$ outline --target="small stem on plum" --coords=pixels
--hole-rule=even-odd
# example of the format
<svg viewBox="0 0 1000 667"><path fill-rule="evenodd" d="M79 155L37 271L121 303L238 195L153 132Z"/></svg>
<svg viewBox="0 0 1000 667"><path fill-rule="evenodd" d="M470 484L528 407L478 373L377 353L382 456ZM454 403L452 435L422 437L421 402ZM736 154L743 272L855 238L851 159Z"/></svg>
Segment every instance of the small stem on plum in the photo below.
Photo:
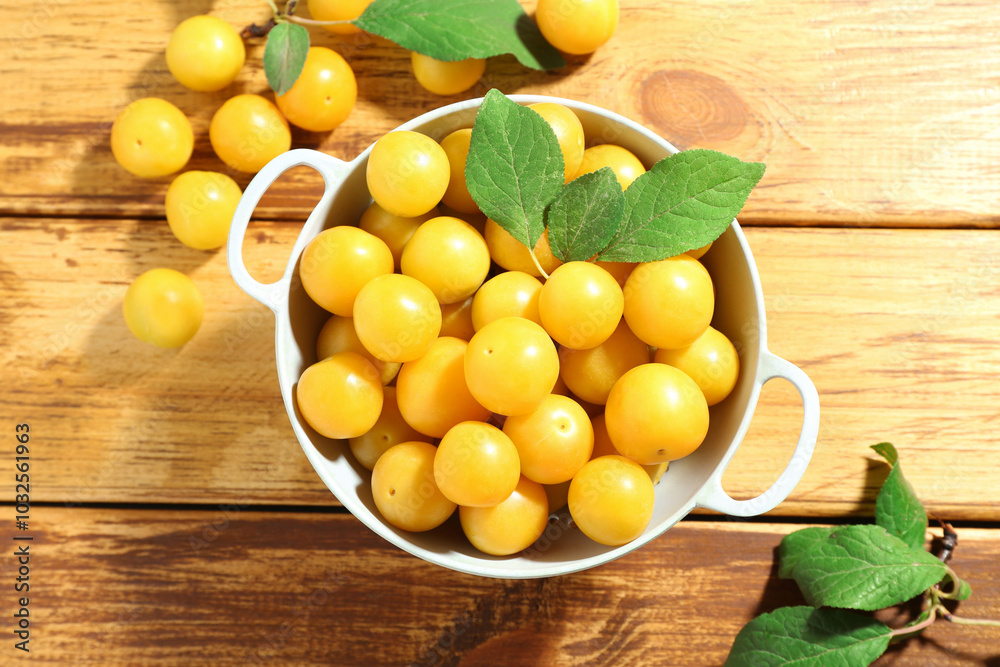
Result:
<svg viewBox="0 0 1000 667"><path fill-rule="evenodd" d="M270 7L273 13L275 18L277 18L282 14L274 1L275 0L265 0Z"/></svg>
<svg viewBox="0 0 1000 667"><path fill-rule="evenodd" d="M534 253L533 250L529 250L529 254L536 268L545 279L549 279L549 276L543 268Z"/></svg>

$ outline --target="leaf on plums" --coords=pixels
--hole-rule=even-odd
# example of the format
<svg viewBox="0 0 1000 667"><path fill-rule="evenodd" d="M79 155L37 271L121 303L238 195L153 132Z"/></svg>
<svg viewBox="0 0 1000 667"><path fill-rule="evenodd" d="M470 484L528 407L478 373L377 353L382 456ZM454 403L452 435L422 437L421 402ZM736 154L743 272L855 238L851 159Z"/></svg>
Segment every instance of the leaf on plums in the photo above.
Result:
<svg viewBox="0 0 1000 667"><path fill-rule="evenodd" d="M912 599L943 579L947 571L946 564L925 550L912 547L880 526L868 525L851 525L836 528L825 538L818 541L801 554L791 573L809 604L872 611L901 603Z"/></svg>
<svg viewBox="0 0 1000 667"><path fill-rule="evenodd" d="M587 260L604 248L616 231L621 221L624 208L624 196L614 172L608 167L603 167L597 171L585 174L567 184L549 207L547 215L548 238L553 254L563 262Z"/></svg>
<svg viewBox="0 0 1000 667"><path fill-rule="evenodd" d="M892 468L881 488L876 500L875 515L876 524L885 528L892 534L898 537L911 546L917 548L922 548L925 542L928 523L925 509L908 481L904 477L895 447L888 443L882 443L871 447L888 461Z"/></svg>
<svg viewBox="0 0 1000 667"><path fill-rule="evenodd" d="M512 101L495 89L488 92L478 111L472 131L465 172L468 189L480 210L528 248L533 248L545 231L544 214L547 207L559 194L563 186L565 169L562 153L554 132L546 121L535 111Z"/></svg>
<svg viewBox="0 0 1000 667"><path fill-rule="evenodd" d="M268 84L277 95L283 95L291 88L301 73L308 53L310 44L308 31L300 25L284 22L274 26L269 33L263 56L263 64Z"/></svg>
<svg viewBox="0 0 1000 667"><path fill-rule="evenodd" d="M480 209L520 242L532 250L548 224L554 255L561 260L590 259L627 262L646 262L668 258L712 243L727 229L764 173L763 163L748 163L716 151L694 149L663 158L621 193L611 187L612 177L607 169L575 179L564 186L564 162L559 143L550 125L538 114L491 89L477 112L465 171L468 190Z"/></svg>
<svg viewBox="0 0 1000 667"><path fill-rule="evenodd" d="M755 618L738 633L724 667L839 667L845 665L860 667L869 665L885 652L891 637L891 628L875 619L836 609L816 609L805 606L780 608Z"/></svg>
<svg viewBox="0 0 1000 667"><path fill-rule="evenodd" d="M704 246L718 238L728 227L742 208L752 190L764 174L765 165L761 163L748 163L716 151L694 149L674 154L660 160L648 171L637 178L625 192L625 212L623 222L608 246L599 253L598 260L607 261L644 262L664 259Z"/></svg>
<svg viewBox="0 0 1000 667"><path fill-rule="evenodd" d="M541 70L557 69L565 65L565 61L556 49L546 41L535 23L525 12L517 0L457 0L449 2L438 0L375 0L352 22L355 26L388 39L405 48L442 61L455 61L473 57L483 58L510 53L525 66Z"/></svg>

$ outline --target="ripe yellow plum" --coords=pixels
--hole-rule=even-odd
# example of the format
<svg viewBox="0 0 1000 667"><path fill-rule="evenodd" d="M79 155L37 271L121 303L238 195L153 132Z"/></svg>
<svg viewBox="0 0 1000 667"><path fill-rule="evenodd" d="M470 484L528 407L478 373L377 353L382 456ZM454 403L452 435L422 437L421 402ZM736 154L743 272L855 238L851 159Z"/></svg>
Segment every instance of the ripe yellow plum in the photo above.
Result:
<svg viewBox="0 0 1000 667"><path fill-rule="evenodd" d="M373 427L381 414L384 394L382 385L374 366L362 356L351 352L340 352L307 367L300 377L295 389L296 403L305 421L320 434L329 438L344 439L361 436Z"/></svg>
<svg viewBox="0 0 1000 667"><path fill-rule="evenodd" d="M439 303L429 288L419 281L409 276L389 273L368 281L358 294L354 306L354 325L359 338L366 349L379 359L390 362L408 362L419 358L425 354L439 335L441 324L441 311Z"/></svg>
<svg viewBox="0 0 1000 667"><path fill-rule="evenodd" d="M613 171L622 189L626 189L641 175L646 171L641 161L632 153L623 147L612 144L600 144L586 149L583 154L580 166L575 177L607 167Z"/></svg>
<svg viewBox="0 0 1000 667"><path fill-rule="evenodd" d="M405 442L393 446L380 457L374 467L371 480L374 501L379 512L390 524L403 530L418 532L430 530L444 523L455 511L457 505L445 497L434 481L434 462L437 451L433 445L423 442Z"/></svg>
<svg viewBox="0 0 1000 667"><path fill-rule="evenodd" d="M623 318L609 338L593 348L578 350L563 346L559 351L560 365L560 375L569 390L584 401L600 405L606 404L610 391L617 380L628 371L637 366L649 362L648 346L631 332Z"/></svg>
<svg viewBox="0 0 1000 667"><path fill-rule="evenodd" d="M410 426L402 417L397 402L397 388L389 386L383 388L383 406L377 421L368 431L361 435L349 439L348 443L352 453L361 465L371 471L380 457L390 448L401 443L411 441L424 441L428 439Z"/></svg>
<svg viewBox="0 0 1000 667"><path fill-rule="evenodd" d="M656 348L680 348L691 344L707 329L713 317L715 297L711 276L701 263L684 254L664 260L640 264L629 276L624 289L624 316L631 330L642 340Z"/></svg>
<svg viewBox="0 0 1000 667"><path fill-rule="evenodd" d="M474 547L487 554L504 557L519 552L533 544L544 533L549 513L547 494L542 485L522 476L513 492L499 504L489 507L474 507L460 506L459 511L460 522L465 534Z"/></svg>
<svg viewBox="0 0 1000 667"><path fill-rule="evenodd" d="M402 217L414 217L425 214L440 202L448 186L451 170L447 154L437 141L425 135L411 131L393 131L381 137L375 144L370 152L366 169L366 177L369 191L376 202L387 211Z"/></svg>
<svg viewBox="0 0 1000 667"><path fill-rule="evenodd" d="M546 332L562 346L578 350L596 347L607 340L615 330L622 316L624 303L622 290L615 279L605 270L589 262L577 261L564 264L555 270L546 281L539 296L539 313Z"/></svg>
<svg viewBox="0 0 1000 667"><path fill-rule="evenodd" d="M326 310L343 317L351 317L358 293L372 278L393 273L394 264L391 252L384 242L372 235L356 227L344 225L326 229L311 240L303 252L299 267L299 274L303 287L312 300Z"/></svg>
<svg viewBox="0 0 1000 667"><path fill-rule="evenodd" d="M568 507L574 521L584 534L600 544L615 546L625 544L640 536L649 524L653 512L655 496L652 481L644 469L635 462L623 456L610 455L594 459L585 464L571 482L568 497Z"/></svg>
<svg viewBox="0 0 1000 667"><path fill-rule="evenodd" d="M397 379L397 387L400 410L405 420L419 432L435 438L443 437L454 425L466 421L485 421L490 417L490 411L478 403L469 390L465 379L464 364L467 342L457 338L439 337L432 344L427 352L418 359L404 363Z"/></svg>
<svg viewBox="0 0 1000 667"><path fill-rule="evenodd" d="M523 317L541 325L538 305L539 298L543 284L536 278L526 273L517 271L506 271L495 276L483 284L474 296L471 315L473 326L477 331L492 322L503 317Z"/></svg>
<svg viewBox="0 0 1000 667"><path fill-rule="evenodd" d="M243 172L256 173L274 158L291 148L291 134L287 120L272 102L262 96L251 94L241 94L230 98L216 111L210 123L209 136L213 149L221 160L231 168Z"/></svg>
<svg viewBox="0 0 1000 667"><path fill-rule="evenodd" d="M704 441L709 425L709 412L705 397L698 385L682 371L665 364L651 363L633 368L622 376L610 391L605 413L607 430L616 449L623 455L641 464L656 464L681 458L693 452Z"/></svg>
<svg viewBox="0 0 1000 667"><path fill-rule="evenodd" d="M199 15L186 18L173 30L166 49L165 57L168 68L175 78L186 87L196 91L205 92L216 91L226 87L235 79L245 62L245 49L243 41L234 27L216 16Z"/></svg>
<svg viewBox="0 0 1000 667"><path fill-rule="evenodd" d="M517 450L507 435L491 424L470 421L461 423L451 428L440 441L434 463L434 477L438 486L447 498L462 506L477 507L488 507L497 505L507 499L515 489L520 478L520 469Z"/></svg>
<svg viewBox="0 0 1000 667"><path fill-rule="evenodd" d="M568 397L550 393L537 408L529 414L507 417L503 429L518 449L522 475L541 484L557 484L570 480L591 457L594 441L594 434L590 418L580 405Z"/></svg>
<svg viewBox="0 0 1000 667"><path fill-rule="evenodd" d="M111 149L116 161L133 175L145 178L152 178L169 175L178 171L188 162L193 151L194 137L190 122L181 110L166 100L151 97L137 100L128 105L113 122L111 132Z"/></svg>
<svg viewBox="0 0 1000 667"><path fill-rule="evenodd" d="M558 354L554 344L544 329L532 321L517 317L505 317L488 324L477 332L469 342L465 360L465 374L470 391L479 403L493 412L508 416L528 413L536 409L554 388L559 373Z"/></svg>
<svg viewBox="0 0 1000 667"><path fill-rule="evenodd" d="M357 335L354 325L353 318L331 315L320 331L316 344L317 360L321 360L334 354L345 351L357 353L369 360L376 369L383 385L388 385L396 376L402 364L386 362L376 358L364 347Z"/></svg>
<svg viewBox="0 0 1000 667"><path fill-rule="evenodd" d="M194 336L201 324L204 314L204 302L200 291L189 277L173 269L157 268L144 272L132 282L126 292L123 303L123 315L129 329L140 340L164 348L174 348L185 344Z"/></svg>
<svg viewBox="0 0 1000 667"><path fill-rule="evenodd" d="M724 334L710 326L688 347L677 349L658 348L654 356L655 362L668 364L683 371L696 382L704 394L708 405L712 406L718 404L728 396L735 386L739 375L739 357L733 344Z"/></svg>
<svg viewBox="0 0 1000 667"><path fill-rule="evenodd" d="M454 217L440 216L426 221L417 228L403 250L400 263L401 272L419 280L430 288L440 303L449 304L464 300L475 293L485 279L490 269L490 254L485 240L469 223Z"/></svg>

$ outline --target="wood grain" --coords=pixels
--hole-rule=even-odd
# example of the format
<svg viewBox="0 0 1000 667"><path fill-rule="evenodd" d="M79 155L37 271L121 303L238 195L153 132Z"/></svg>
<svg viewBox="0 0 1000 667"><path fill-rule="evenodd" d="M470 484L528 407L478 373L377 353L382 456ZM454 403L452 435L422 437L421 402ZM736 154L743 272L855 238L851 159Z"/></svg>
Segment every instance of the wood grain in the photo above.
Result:
<svg viewBox="0 0 1000 667"><path fill-rule="evenodd" d="M174 240L164 222L24 219L0 222L0 245L17 250L0 261L0 323L8 336L0 355L6 374L0 396L7 420L31 422L39 448L35 499L56 502L153 502L331 504L335 501L311 469L293 436L276 383L272 313L240 292L228 275L223 255L189 250ZM822 411L818 448L805 477L776 514L808 516L871 515L874 496L888 470L867 447L888 439L902 451L906 474L933 513L949 519L1000 520L996 475L1000 462L994 435L1000 412L1000 349L996 345L1000 323L1000 234L991 231L839 230L752 228L746 231L758 265L767 307L770 349L804 368L819 389ZM193 276L207 303L205 322L193 341L179 350L158 350L131 337L121 316L121 300L131 279L156 265L172 267ZM748 436L722 480L733 497L748 498L763 492L778 476L791 455L802 415L798 395L786 382L767 383ZM252 226L243 254L261 280L280 276L299 225L259 221Z"/></svg>
<svg viewBox="0 0 1000 667"><path fill-rule="evenodd" d="M295 146L318 148L349 160L382 134L418 114L463 97L477 97L493 86L507 92L548 94L582 100L613 110L646 125L680 147L709 147L768 164L768 171L741 218L745 224L964 226L996 227L998 221L1000 96L995 79L1000 53L994 46L1000 18L991 0L945 3L880 0L834 2L793 0L679 0L666 7L658 0L622 0L620 25L612 40L591 57L574 57L563 70L543 74L525 69L508 56L492 59L481 83L463 96L439 97L422 90L410 74L408 53L384 40L367 36L340 38L314 30L313 42L337 48L356 70L359 87L358 106L343 125L328 135L295 131ZM62 0L27 7L13 0L0 0L0 11L10 18L0 49L4 92L0 133L0 214L124 217L162 216L162 200L169 178L144 181L131 177L114 163L108 146L111 121L128 102L147 95L168 98L189 115L197 138L191 168L224 170L206 139L210 116L227 97L238 92L266 92L259 43L249 47L247 66L233 87L207 95L185 90L169 74L162 54L171 29L187 16L211 11L238 27L265 18L268 10L259 0L144 2L141 11L121 11L120 3L107 0L73 3ZM320 193L320 179L306 170L283 179L260 208L261 215L274 219L303 219Z"/></svg>
<svg viewBox="0 0 1000 667"><path fill-rule="evenodd" d="M754 616L781 606L804 603L794 584L775 577L774 550L783 535L800 526L722 522L683 522L655 542L608 565L577 574L546 580L493 580L459 574L426 563L388 545L347 514L325 514L44 508L36 510L31 565L31 658L46 664L160 664L405 665L673 665L699 667L722 664L739 629ZM877 665L966 667L997 664L997 644L992 630L936 624L924 639L893 648ZM1000 584L994 564L1000 540L995 531L963 529L953 566L971 581L975 594L957 612L970 617L1000 617ZM903 625L910 611L898 610L882 616L891 626Z"/></svg>
<svg viewBox="0 0 1000 667"><path fill-rule="evenodd" d="M206 132L214 109L238 91L267 94L259 42L249 45L247 65L234 86L214 94L189 92L171 78L162 55L171 29L188 16L210 12L238 27L268 17L261 0L148 2L0 2L6 20L0 51L0 321L0 414L5 424L31 424L31 659L42 664L523 665L721 665L742 625L758 614L803 600L793 584L776 578L775 546L802 521L868 516L887 468L868 446L889 439L901 450L905 473L934 518L989 522L986 528L962 528L953 567L971 582L975 595L957 609L964 616L1000 619L999 525L1000 321L1000 169L999 15L990 0L944 3L891 0L621 0L621 22L613 40L591 57L573 57L561 72L533 72L508 57L491 58L485 77L465 95L438 98L415 84L406 52L383 39L312 32L313 41L339 50L358 74L359 100L349 120L330 134L293 131L294 143L350 160L381 135L422 112L489 90L555 95L590 102L630 117L682 148L708 147L769 165L741 217L759 269L767 306L769 348L807 371L819 390L822 410L818 448L804 479L773 515L796 517L787 525L702 516L681 523L655 542L606 566L553 580L518 581L475 578L432 566L387 544L342 509L318 478L295 441L276 383L272 314L233 285L222 254L187 250L164 224L163 197L170 179L137 180L115 164L108 145L113 117L133 99L158 95L175 103L190 117L197 141L189 168L228 171L213 154ZM157 350L132 338L121 316L121 298L136 275L161 265L191 274L206 298L206 320L192 343L178 350ZM722 480L731 496L749 499L769 488L790 458L802 415L798 395L787 382L766 384L749 433ZM243 250L252 275L266 282L281 276L300 225L321 194L319 175L302 167L285 174L262 201ZM893 648L876 665L1000 667L996 631L937 623L922 638ZM902 626L914 611L908 607L878 614L890 625ZM14 580L14 559L3 558L3 580ZM13 485L3 485L0 501L13 502ZM7 587L4 610L17 604Z"/></svg>

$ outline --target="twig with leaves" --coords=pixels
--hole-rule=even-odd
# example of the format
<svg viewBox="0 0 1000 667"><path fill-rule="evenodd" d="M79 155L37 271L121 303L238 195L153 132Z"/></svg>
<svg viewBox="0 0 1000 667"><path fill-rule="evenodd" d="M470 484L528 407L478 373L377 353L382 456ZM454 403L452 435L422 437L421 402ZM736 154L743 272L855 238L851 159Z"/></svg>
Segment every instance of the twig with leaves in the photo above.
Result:
<svg viewBox="0 0 1000 667"><path fill-rule="evenodd" d="M354 20L320 21L295 15L297 1L291 0L282 9L272 0L267 0L274 16L263 26L250 25L241 32L245 36L269 35L262 60L269 85L279 96L288 91L301 73L310 44L309 32L305 26L351 25L390 40L404 48L441 61L456 61L471 58L486 58L510 53L522 64L533 69L548 70L560 68L566 64L559 52L545 40L537 26L527 15L517 0L467 0L461 3L450 3L437 0L375 0Z"/></svg>
<svg viewBox="0 0 1000 667"><path fill-rule="evenodd" d="M854 666L869 665L884 653L890 643L916 636L940 618L959 624L1000 626L1000 621L958 617L945 608L945 600L966 600L971 594L971 587L946 564L957 545L957 536L948 524L944 524L945 546L938 557L924 549L928 525L926 511L900 469L898 451L888 442L871 447L888 461L892 468L876 499L875 524L803 528L784 537L779 548L779 577L795 579L809 606L784 607L757 617L738 633L725 667L779 667L793 664L797 667L823 667L848 664ZM922 595L925 610L908 625L894 629L873 618L845 610L872 611L898 605Z"/></svg>

